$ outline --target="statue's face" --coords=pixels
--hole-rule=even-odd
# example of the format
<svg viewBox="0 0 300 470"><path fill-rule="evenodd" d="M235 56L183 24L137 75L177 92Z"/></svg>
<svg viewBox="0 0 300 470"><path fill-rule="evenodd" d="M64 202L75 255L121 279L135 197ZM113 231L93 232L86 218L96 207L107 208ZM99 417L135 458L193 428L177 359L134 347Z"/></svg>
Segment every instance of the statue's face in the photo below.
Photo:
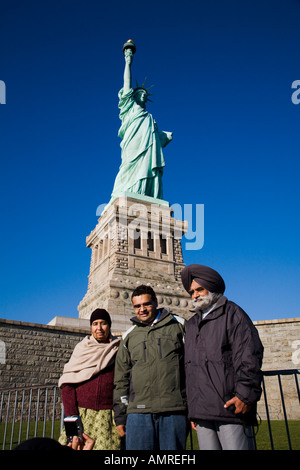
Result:
<svg viewBox="0 0 300 470"><path fill-rule="evenodd" d="M141 89L141 90L136 91L134 95L135 100L139 105L144 107L146 103L147 99L147 92Z"/></svg>

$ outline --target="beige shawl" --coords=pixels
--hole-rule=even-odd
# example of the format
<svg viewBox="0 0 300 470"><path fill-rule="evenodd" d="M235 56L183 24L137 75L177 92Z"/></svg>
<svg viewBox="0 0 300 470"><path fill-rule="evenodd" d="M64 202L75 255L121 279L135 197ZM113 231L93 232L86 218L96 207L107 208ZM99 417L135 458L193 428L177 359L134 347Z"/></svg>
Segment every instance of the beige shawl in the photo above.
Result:
<svg viewBox="0 0 300 470"><path fill-rule="evenodd" d="M110 335L110 343L100 343L91 335L85 337L81 342L76 345L68 363L65 364L62 375L59 380L58 385L60 387L65 384L70 383L80 383L90 379L93 376L114 362L116 352L117 352L120 341L120 339Z"/></svg>

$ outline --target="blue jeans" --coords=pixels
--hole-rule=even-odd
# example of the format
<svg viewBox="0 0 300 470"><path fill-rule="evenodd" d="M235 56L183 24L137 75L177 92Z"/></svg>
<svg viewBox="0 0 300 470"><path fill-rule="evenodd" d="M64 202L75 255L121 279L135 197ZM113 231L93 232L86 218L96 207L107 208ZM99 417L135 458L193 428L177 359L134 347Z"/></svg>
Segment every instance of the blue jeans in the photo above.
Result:
<svg viewBox="0 0 300 470"><path fill-rule="evenodd" d="M126 450L185 450L188 428L188 422L185 414L155 414L131 413L127 415L126 430Z"/></svg>

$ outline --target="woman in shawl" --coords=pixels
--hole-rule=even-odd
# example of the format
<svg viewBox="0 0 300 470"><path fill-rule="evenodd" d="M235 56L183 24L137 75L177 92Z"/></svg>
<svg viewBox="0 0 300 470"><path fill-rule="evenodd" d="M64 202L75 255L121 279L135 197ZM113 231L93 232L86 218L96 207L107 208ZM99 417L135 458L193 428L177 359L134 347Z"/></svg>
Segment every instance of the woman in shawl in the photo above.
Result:
<svg viewBox="0 0 300 470"><path fill-rule="evenodd" d="M120 340L111 335L111 319L109 313L103 309L96 309L90 317L91 335L85 337L81 342L76 345L69 361L64 367L63 373L58 384L61 390L65 416L75 415L80 416L85 434L89 436L95 440L94 450L121 450L121 442L114 422L113 411L113 397L114 363ZM65 430L63 430L59 439L60 444L66 444L67 440Z"/></svg>

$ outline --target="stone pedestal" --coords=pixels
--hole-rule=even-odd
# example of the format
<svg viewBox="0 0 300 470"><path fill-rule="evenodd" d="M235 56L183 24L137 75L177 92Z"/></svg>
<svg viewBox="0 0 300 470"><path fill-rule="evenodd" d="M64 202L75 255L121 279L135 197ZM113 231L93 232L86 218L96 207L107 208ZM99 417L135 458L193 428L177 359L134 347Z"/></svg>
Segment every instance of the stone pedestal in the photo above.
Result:
<svg viewBox="0 0 300 470"><path fill-rule="evenodd" d="M87 293L79 304L78 309L80 318L88 318L95 308L105 308L112 315L112 332L123 332L133 324L129 321L133 314L131 294L135 287L141 284L149 284L155 291L158 299L159 307L166 307L173 313L187 318L190 299L182 285L180 274L184 266L182 254L181 241L182 236L187 230L187 222L174 219L172 215L172 210L165 201L161 204L151 202L151 198L136 199L137 196L117 198L107 206L99 219L98 223L86 240L87 247L92 248L91 261Z"/></svg>

